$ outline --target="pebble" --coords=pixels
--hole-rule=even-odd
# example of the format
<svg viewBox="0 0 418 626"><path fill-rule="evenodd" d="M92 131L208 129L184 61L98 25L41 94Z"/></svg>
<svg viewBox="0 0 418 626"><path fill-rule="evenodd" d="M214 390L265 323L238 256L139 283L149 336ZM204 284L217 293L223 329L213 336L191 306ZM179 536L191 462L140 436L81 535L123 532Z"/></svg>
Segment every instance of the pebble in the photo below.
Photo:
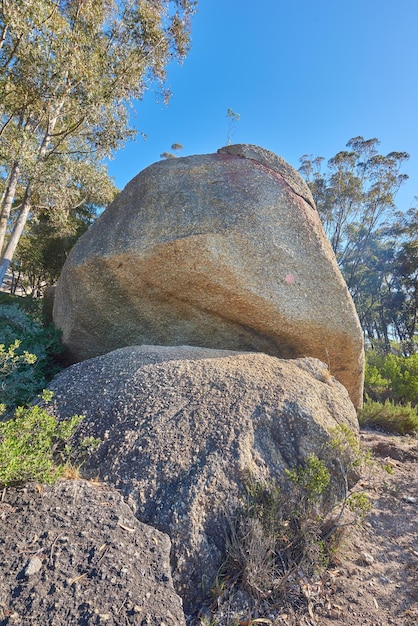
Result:
<svg viewBox="0 0 418 626"><path fill-rule="evenodd" d="M360 553L360 558L363 564L364 563L366 565L372 565L374 562L374 557L369 553L365 551L364 551Z"/></svg>
<svg viewBox="0 0 418 626"><path fill-rule="evenodd" d="M417 498L410 496L403 496L402 499L407 502L413 504L417 503Z"/></svg>
<svg viewBox="0 0 418 626"><path fill-rule="evenodd" d="M29 560L28 564L25 569L24 574L29 577L30 576L38 572L39 572L42 567L42 562L40 558L36 556L34 556Z"/></svg>
<svg viewBox="0 0 418 626"><path fill-rule="evenodd" d="M393 583L393 581L385 576L383 575L381 575L380 578L381 582L385 584L389 584Z"/></svg>

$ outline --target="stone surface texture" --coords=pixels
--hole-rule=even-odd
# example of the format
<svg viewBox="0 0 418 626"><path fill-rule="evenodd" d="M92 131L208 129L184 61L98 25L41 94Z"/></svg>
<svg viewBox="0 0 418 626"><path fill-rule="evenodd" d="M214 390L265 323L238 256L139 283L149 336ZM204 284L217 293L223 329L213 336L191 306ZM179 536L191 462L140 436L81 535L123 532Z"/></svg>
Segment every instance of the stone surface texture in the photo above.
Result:
<svg viewBox="0 0 418 626"><path fill-rule="evenodd" d="M171 575L170 558L170 541L167 535L138 521L119 493L107 485L93 484L84 480L66 480L49 487L29 484L22 488L9 488L0 508L0 620L1 624L52 626L81 626L105 624L109 626L118 626L122 624L158 626L162 625L185 626L185 618L180 597L174 591Z"/></svg>
<svg viewBox="0 0 418 626"><path fill-rule="evenodd" d="M316 357L329 364L331 372L346 387L355 406L361 406L363 383L363 339L355 308L323 230L308 187L296 171L278 156L257 146L235 145L220 149L218 153L165 160L148 167L131 181L113 203L80 239L69 255L57 285L53 315L56 324L62 330L70 361L74 362L103 354L119 347L144 344L163 345L192 345L220 349L262 352L284 358Z"/></svg>
<svg viewBox="0 0 418 626"><path fill-rule="evenodd" d="M202 580L209 590L225 557L224 544L226 528L225 513L231 514L239 506L249 475L255 480L285 480L285 469L302 463L309 453L321 455L331 429L343 424L358 433L356 413L345 388L335 379L330 377L325 364L313 358L284 360L260 353L245 353L190 347L140 346L123 348L69 367L56 377L50 386L54 396L48 410L63 419L77 413L85 414L77 437L95 436L102 442L83 465L83 472L113 485L122 493L140 520L168 534L172 543L173 582L176 590L183 600L186 613L191 614L201 604ZM344 486L338 465L331 490L327 497L327 505L342 494Z"/></svg>

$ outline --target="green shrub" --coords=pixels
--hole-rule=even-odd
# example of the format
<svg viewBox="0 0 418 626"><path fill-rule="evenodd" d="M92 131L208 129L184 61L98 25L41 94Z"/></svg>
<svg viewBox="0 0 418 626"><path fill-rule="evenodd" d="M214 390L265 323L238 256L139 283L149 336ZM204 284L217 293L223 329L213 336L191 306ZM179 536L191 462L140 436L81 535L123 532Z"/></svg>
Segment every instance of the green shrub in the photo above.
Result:
<svg viewBox="0 0 418 626"><path fill-rule="evenodd" d="M411 355L406 357L394 354L383 355L371 350L366 353L365 384L365 395L375 401L384 402L388 399L392 400L396 404L405 404L409 402L413 405L418 405L418 354Z"/></svg>
<svg viewBox="0 0 418 626"><path fill-rule="evenodd" d="M36 405L29 408L19 407L12 418L6 421L0 422L0 484L2 488L33 480L43 483L52 483L65 473L70 465L72 459L76 458L75 453L70 444L70 439L75 432L83 417L76 415L67 420L59 421L40 406ZM89 439L82 443L81 448L86 449L97 443ZM42 400L47 401L53 396L51 392L46 391L42 396Z"/></svg>
<svg viewBox="0 0 418 626"><path fill-rule="evenodd" d="M43 300L38 298L34 298L30 296L20 296L4 292L0 292L0 305L8 305L15 304L26 313L30 315L32 319L40 323L43 323Z"/></svg>
<svg viewBox="0 0 418 626"><path fill-rule="evenodd" d="M313 502L325 493L330 483L331 477L328 469L324 460L320 459L314 454L310 454L306 457L304 465L296 467L291 470L285 470L290 481L296 485L301 490L301 496L309 502Z"/></svg>
<svg viewBox="0 0 418 626"><path fill-rule="evenodd" d="M58 370L55 357L62 349L59 339L59 332L50 326L46 328L42 325L39 311L34 306L32 314L24 310L13 300L7 304L0 304L0 401L8 411L13 410L16 406L29 403L43 389Z"/></svg>
<svg viewBox="0 0 418 626"><path fill-rule="evenodd" d="M369 500L362 489L349 489L350 476L354 471L358 480L361 470L370 463L369 456L362 452L355 434L348 427L338 426L332 431L330 440L323 447L320 458L314 454L307 455L302 464L286 471L287 484L281 486L274 480L256 481L250 475L245 482L246 493L242 507L229 522L226 550L227 556L224 570L231 580L240 579L244 587L254 596L275 601L290 587L295 588L302 577L311 577L317 575L327 566L330 553L335 550L335 539L346 526L359 522L370 509ZM342 496L338 501L334 494L339 492Z"/></svg>
<svg viewBox="0 0 418 626"><path fill-rule="evenodd" d="M373 428L378 428L384 431L396 433L404 435L407 434L418 434L418 408L409 402L405 405L397 404L388 399L383 403L369 399L368 398L359 414L359 421L361 426L365 426Z"/></svg>

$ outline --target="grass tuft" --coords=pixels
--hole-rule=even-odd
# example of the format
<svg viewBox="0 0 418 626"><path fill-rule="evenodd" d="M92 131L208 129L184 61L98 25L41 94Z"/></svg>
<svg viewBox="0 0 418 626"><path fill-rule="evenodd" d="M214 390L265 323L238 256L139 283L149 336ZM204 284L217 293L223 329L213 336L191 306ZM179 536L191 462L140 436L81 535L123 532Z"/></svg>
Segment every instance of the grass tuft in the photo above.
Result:
<svg viewBox="0 0 418 626"><path fill-rule="evenodd" d="M383 403L369 399L368 398L359 414L359 422L362 427L378 428L384 431L403 435L410 434L418 434L418 408L411 405L410 401L404 405L396 404L392 401L388 399Z"/></svg>

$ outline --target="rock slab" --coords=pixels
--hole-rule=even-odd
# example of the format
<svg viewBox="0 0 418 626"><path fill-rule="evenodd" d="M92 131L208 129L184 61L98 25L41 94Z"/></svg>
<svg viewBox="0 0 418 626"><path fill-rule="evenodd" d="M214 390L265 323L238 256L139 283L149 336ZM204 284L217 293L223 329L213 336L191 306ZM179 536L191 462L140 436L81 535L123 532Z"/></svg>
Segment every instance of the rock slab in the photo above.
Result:
<svg viewBox="0 0 418 626"><path fill-rule="evenodd" d="M57 285L53 315L55 323L61 329L71 362L87 359L124 346L145 344L162 345L192 345L220 349L258 351L284 358L316 357L329 364L332 373L346 387L355 406L361 406L363 385L363 338L355 308L323 230L308 187L296 171L278 156L257 146L235 145L220 149L218 153L165 160L148 167L131 181L124 190L76 244L68 257Z"/></svg>
<svg viewBox="0 0 418 626"><path fill-rule="evenodd" d="M139 346L123 348L69 367L55 378L49 388L55 393L49 410L62 419L81 412L84 416L78 437L93 436L101 440L100 447L83 463L83 471L115 486L124 496L140 520L168 534L172 543L173 582L177 593L182 597L186 613L193 613L202 601L202 580L210 588L225 557L225 512L232 514L240 504L249 475L255 480L276 480L282 484L286 469L302 464L307 454L314 453L320 456L333 428L343 424L358 434L356 413L345 388L328 374L326 366L315 358L285 360L259 353L242 353L190 347ZM328 495L327 506L341 496L346 486L336 463L332 489Z"/></svg>
<svg viewBox="0 0 418 626"><path fill-rule="evenodd" d="M103 624L117 626L121 624L159 626L163 624L181 626L186 624L181 600L173 588L170 563L170 541L167 535L138 521L119 493L109 486L89 483L83 480L65 480L43 488L30 483L23 488L8 489L5 501L0 504L0 620L2 624L56 626L82 626Z"/></svg>

